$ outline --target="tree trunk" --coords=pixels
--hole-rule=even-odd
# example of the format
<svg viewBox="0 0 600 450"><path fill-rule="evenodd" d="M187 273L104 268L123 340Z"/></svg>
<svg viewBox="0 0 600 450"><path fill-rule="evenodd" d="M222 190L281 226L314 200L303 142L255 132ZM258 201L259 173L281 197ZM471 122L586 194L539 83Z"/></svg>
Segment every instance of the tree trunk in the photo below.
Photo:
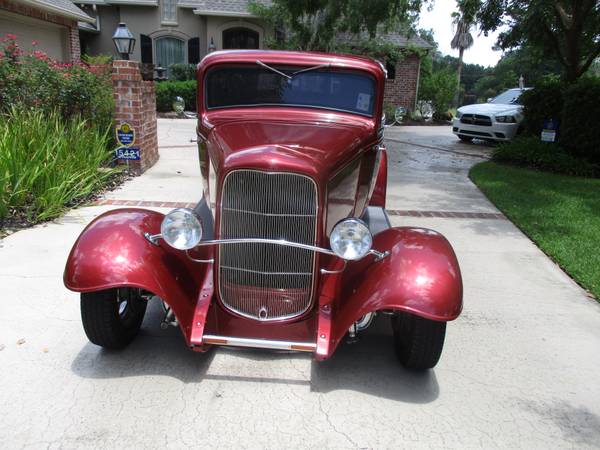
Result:
<svg viewBox="0 0 600 450"><path fill-rule="evenodd" d="M457 68L457 85L453 103L455 108L458 108L461 81L461 77L463 61L464 48L460 47L459 50L459 56Z"/></svg>

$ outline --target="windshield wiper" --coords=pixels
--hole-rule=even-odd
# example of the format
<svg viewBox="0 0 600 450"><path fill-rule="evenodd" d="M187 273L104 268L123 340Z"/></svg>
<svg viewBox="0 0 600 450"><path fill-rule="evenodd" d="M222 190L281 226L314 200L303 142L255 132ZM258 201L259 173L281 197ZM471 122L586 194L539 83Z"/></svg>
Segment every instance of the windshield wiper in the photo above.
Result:
<svg viewBox="0 0 600 450"><path fill-rule="evenodd" d="M277 69L266 64L259 60L256 60L256 63L261 66L277 74L286 78L286 79L291 80L292 78L292 76L288 75L283 72L282 72Z"/></svg>
<svg viewBox="0 0 600 450"><path fill-rule="evenodd" d="M293 77L299 74L323 68L330 68L332 64L323 64L306 68L292 73L293 74L289 75L273 67L266 64L259 60L256 60L256 63L261 66L281 76L282 76L291 81Z"/></svg>
<svg viewBox="0 0 600 450"><path fill-rule="evenodd" d="M292 77L298 74L310 71L317 70L323 68L330 68L331 66L331 64L323 64L311 67L310 67L297 71L292 74Z"/></svg>

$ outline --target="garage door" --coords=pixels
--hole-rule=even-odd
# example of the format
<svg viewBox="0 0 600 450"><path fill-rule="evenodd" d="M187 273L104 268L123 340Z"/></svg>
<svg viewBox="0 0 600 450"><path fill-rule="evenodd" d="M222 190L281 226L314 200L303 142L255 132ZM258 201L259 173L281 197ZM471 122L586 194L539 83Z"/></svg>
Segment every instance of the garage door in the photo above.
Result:
<svg viewBox="0 0 600 450"><path fill-rule="evenodd" d="M61 61L70 61L68 46L68 31L67 27L53 24L43 21L22 16L0 10L0 36L8 33L16 35L19 46L25 50L31 50L32 46L32 41L38 41L36 48L45 52L52 58Z"/></svg>

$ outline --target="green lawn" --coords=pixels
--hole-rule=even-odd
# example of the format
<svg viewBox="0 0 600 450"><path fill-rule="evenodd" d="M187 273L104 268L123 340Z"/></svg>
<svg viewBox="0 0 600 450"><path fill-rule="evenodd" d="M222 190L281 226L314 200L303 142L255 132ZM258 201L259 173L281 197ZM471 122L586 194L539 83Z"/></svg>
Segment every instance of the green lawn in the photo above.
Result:
<svg viewBox="0 0 600 450"><path fill-rule="evenodd" d="M470 174L471 179L500 210L581 285L592 293L596 298L600 300L600 179L592 179L559 175L503 165L492 162L485 162L472 167Z"/></svg>

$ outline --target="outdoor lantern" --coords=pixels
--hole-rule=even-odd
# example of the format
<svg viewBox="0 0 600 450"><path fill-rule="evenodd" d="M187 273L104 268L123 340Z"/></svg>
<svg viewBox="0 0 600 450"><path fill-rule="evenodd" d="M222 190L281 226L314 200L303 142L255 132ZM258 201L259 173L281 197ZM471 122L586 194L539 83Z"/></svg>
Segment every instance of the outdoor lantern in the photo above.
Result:
<svg viewBox="0 0 600 450"><path fill-rule="evenodd" d="M129 56L134 50L135 43L135 39L133 35L127 27L125 23L119 23L119 24L112 38L116 48L122 59L129 60Z"/></svg>
<svg viewBox="0 0 600 450"><path fill-rule="evenodd" d="M155 68L156 74L157 74L156 79L161 81L164 80L168 79L167 72L167 68L163 67L159 65L159 66Z"/></svg>
<svg viewBox="0 0 600 450"><path fill-rule="evenodd" d="M214 42L213 37L211 37L211 39L210 43L208 47L208 52L210 53L215 51L216 50L216 46Z"/></svg>

